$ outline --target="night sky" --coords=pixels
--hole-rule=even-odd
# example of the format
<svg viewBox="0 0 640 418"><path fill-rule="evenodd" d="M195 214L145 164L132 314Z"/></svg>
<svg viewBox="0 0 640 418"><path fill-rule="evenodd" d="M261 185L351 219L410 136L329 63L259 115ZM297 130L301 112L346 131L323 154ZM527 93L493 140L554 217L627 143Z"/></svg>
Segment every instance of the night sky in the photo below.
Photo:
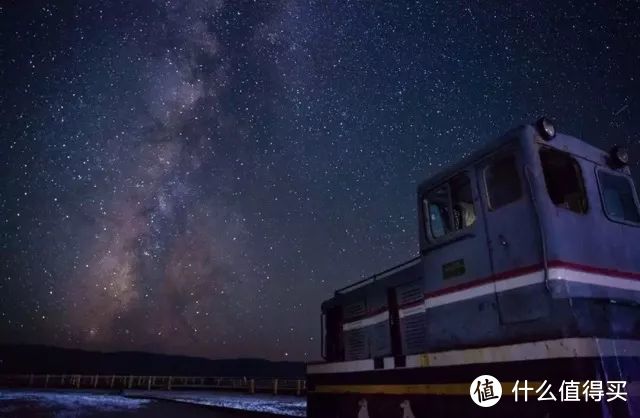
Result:
<svg viewBox="0 0 640 418"><path fill-rule="evenodd" d="M142 350L214 357L254 356L275 359L310 360L319 358L320 304L335 288L417 255L416 184L506 130L544 114L555 118L558 129L606 149L618 142L640 152L640 4L631 1L563 4L555 2L481 2L253 1L10 1L0 5L0 342L25 342L105 350Z"/></svg>

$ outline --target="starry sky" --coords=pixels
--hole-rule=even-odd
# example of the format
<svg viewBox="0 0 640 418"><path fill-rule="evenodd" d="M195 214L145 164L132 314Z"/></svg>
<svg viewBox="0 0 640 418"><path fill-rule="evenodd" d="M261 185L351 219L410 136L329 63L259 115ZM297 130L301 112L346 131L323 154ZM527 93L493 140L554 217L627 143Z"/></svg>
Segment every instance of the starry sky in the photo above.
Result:
<svg viewBox="0 0 640 418"><path fill-rule="evenodd" d="M319 359L320 304L334 289L417 255L416 184L506 130L544 114L555 118L557 128L603 148L622 143L640 152L640 15L638 2L423 1L266 1L206 0L8 1L0 6L0 342L25 342L103 350L143 350L220 358L245 356L298 360Z"/></svg>

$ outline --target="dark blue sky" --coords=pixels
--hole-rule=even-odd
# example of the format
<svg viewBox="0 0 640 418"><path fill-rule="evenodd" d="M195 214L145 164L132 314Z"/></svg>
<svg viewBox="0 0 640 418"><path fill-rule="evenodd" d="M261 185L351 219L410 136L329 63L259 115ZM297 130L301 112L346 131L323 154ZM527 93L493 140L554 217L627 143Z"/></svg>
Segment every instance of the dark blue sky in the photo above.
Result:
<svg viewBox="0 0 640 418"><path fill-rule="evenodd" d="M640 35L638 2L508 2L297 2L177 1L6 2L0 6L0 176L0 342L32 342L106 350L146 350L218 357L253 356L295 359L318 358L320 304L336 288L417 254L416 184L506 130L544 114L556 119L558 129L604 148L619 142L640 152Z"/></svg>

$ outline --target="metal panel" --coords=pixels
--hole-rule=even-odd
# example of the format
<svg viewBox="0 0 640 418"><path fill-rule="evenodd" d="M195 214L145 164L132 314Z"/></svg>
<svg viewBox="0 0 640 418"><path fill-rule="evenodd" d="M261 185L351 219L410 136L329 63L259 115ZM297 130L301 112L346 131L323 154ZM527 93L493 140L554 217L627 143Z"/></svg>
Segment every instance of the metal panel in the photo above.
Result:
<svg viewBox="0 0 640 418"><path fill-rule="evenodd" d="M384 321L376 324L371 327L371 333L370 331L371 339L371 355L374 357L378 357L385 356L391 354L390 329L388 321Z"/></svg>
<svg viewBox="0 0 640 418"><path fill-rule="evenodd" d="M535 201L531 199L531 183L532 177L526 157L519 148L509 146L497 152L479 166L478 173L485 202L483 206L487 227L488 241L491 257L493 274L497 281L506 272L538 265L542 262L540 230L534 205ZM534 320L548 315L550 311L548 296L542 292L532 294L529 290L521 289L509 293L507 298L503 292L497 295L498 306L501 322L506 324ZM506 158L514 158L515 173L507 175L512 179L515 175L520 184L520 198L490 210L487 198L491 192L487 183L487 170L495 163Z"/></svg>
<svg viewBox="0 0 640 418"><path fill-rule="evenodd" d="M587 213L579 214L554 205L547 193L541 173L537 176L541 214L544 225L549 260L558 260L625 272L640 272L640 246L636 243L640 242L640 227L610 220L605 214L596 175L596 166L600 170L610 170L605 167L596 165L591 161L574 156L581 168L589 206ZM567 141L569 151L580 150L582 143L575 144Z"/></svg>

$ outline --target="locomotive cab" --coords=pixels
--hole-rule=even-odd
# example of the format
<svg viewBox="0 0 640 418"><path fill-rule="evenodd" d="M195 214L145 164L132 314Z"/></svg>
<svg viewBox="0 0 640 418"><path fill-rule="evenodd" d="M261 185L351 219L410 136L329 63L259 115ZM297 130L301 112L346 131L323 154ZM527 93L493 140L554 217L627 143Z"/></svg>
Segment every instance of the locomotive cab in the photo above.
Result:
<svg viewBox="0 0 640 418"><path fill-rule="evenodd" d="M561 134L551 136L533 126L524 126L509 133L465 162L423 183L419 188L420 242L425 281L425 308L428 313L426 349L437 350L466 346L490 345L547 338L590 336L625 338L640 334L640 252L635 244L640 238L640 224L638 198L627 166L616 157L616 152L606 153L575 138Z"/></svg>

